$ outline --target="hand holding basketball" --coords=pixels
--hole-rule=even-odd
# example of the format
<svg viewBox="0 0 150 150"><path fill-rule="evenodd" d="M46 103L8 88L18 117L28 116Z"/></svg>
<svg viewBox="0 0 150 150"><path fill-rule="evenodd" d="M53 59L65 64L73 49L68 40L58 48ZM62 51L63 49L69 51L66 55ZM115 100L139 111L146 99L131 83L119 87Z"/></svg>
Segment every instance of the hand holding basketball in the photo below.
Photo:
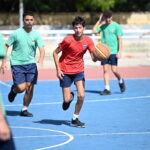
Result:
<svg viewBox="0 0 150 150"><path fill-rule="evenodd" d="M98 43L100 44L95 45L93 54L95 58L96 56L97 60L102 61L106 59L110 56L110 50L108 46L102 43Z"/></svg>

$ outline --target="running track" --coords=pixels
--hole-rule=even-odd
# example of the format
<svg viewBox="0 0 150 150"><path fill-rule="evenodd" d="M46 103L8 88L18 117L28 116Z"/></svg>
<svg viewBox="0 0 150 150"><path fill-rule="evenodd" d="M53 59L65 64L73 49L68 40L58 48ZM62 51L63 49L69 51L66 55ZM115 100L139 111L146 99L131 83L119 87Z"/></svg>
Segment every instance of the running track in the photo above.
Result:
<svg viewBox="0 0 150 150"><path fill-rule="evenodd" d="M124 78L150 78L150 66L146 66L142 67L119 67L118 69L121 74L123 77ZM102 79L103 77L103 72L102 67L95 67L91 68L85 68L85 78L88 79ZM39 72L39 80L57 80L56 73L55 69L40 69ZM8 70L3 78L3 81L8 81L12 80L10 70ZM110 77L111 79L115 78L111 71L110 72Z"/></svg>

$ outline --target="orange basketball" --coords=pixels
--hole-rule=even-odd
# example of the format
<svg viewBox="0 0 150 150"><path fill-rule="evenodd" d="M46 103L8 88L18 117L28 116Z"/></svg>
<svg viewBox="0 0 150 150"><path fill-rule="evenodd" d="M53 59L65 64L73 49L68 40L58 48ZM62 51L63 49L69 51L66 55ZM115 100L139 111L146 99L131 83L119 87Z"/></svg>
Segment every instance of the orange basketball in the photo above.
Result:
<svg viewBox="0 0 150 150"><path fill-rule="evenodd" d="M100 61L102 61L106 59L110 56L110 48L106 45L102 43L98 43L100 44L95 45L95 48L94 53L93 53L96 58Z"/></svg>

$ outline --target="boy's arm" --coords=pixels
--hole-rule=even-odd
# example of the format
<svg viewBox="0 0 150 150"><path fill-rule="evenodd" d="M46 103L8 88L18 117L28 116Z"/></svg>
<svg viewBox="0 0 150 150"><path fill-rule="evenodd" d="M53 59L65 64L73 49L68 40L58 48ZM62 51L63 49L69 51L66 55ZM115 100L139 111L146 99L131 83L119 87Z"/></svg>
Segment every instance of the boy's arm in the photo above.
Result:
<svg viewBox="0 0 150 150"><path fill-rule="evenodd" d="M140 39L141 38L146 35L150 34L150 31L146 32L140 35Z"/></svg>
<svg viewBox="0 0 150 150"><path fill-rule="evenodd" d="M36 62L40 64L41 67L43 64L43 63L45 55L45 51L44 46L40 47L39 46L40 55L38 61Z"/></svg>
<svg viewBox="0 0 150 150"><path fill-rule="evenodd" d="M7 54L9 46L7 45L5 45L6 55L2 60L2 63L0 67L0 71L3 73L5 73L5 71L7 67Z"/></svg>
<svg viewBox="0 0 150 150"><path fill-rule="evenodd" d="M58 47L54 50L53 55L53 57L55 64L57 75L58 78L61 79L62 79L64 75L59 66L59 62L58 55L61 51L62 50Z"/></svg>
<svg viewBox="0 0 150 150"><path fill-rule="evenodd" d="M122 56L122 45L123 47L122 40L122 36L119 36L118 39L118 44L119 48L118 51L117 58L121 58Z"/></svg>
<svg viewBox="0 0 150 150"><path fill-rule="evenodd" d="M93 28L92 33L97 34L98 33L97 28L104 23L103 16L103 14L101 14L98 21L96 23Z"/></svg>
<svg viewBox="0 0 150 150"><path fill-rule="evenodd" d="M10 130L7 123L6 122L4 116L2 112L1 105L0 107L0 140L5 141L10 139Z"/></svg>

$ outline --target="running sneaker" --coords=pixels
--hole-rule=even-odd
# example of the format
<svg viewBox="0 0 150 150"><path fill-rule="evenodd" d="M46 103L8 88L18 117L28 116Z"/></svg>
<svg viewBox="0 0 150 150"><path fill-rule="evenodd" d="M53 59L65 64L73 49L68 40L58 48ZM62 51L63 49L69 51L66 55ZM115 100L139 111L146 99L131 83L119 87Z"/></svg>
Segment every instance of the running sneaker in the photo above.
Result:
<svg viewBox="0 0 150 150"><path fill-rule="evenodd" d="M101 91L100 94L101 95L110 95L111 93L109 90L105 89L103 90L105 91Z"/></svg>
<svg viewBox="0 0 150 150"><path fill-rule="evenodd" d="M8 98L9 102L13 102L17 94L16 92L15 94L13 90L14 86L13 84L11 88L11 89L8 95Z"/></svg>
<svg viewBox="0 0 150 150"><path fill-rule="evenodd" d="M71 98L69 102L65 103L67 102L64 101L62 106L63 110L67 110L69 107L74 98L74 92L69 93L71 94Z"/></svg>
<svg viewBox="0 0 150 150"><path fill-rule="evenodd" d="M83 123L80 121L79 120L77 117L74 121L72 118L71 125L72 126L81 128L85 128L85 123Z"/></svg>
<svg viewBox="0 0 150 150"><path fill-rule="evenodd" d="M26 110L20 112L20 116L29 117L33 117L33 114L29 112Z"/></svg>
<svg viewBox="0 0 150 150"><path fill-rule="evenodd" d="M126 88L124 80L122 78L123 82L121 83L119 83L120 91L123 92L127 89Z"/></svg>

